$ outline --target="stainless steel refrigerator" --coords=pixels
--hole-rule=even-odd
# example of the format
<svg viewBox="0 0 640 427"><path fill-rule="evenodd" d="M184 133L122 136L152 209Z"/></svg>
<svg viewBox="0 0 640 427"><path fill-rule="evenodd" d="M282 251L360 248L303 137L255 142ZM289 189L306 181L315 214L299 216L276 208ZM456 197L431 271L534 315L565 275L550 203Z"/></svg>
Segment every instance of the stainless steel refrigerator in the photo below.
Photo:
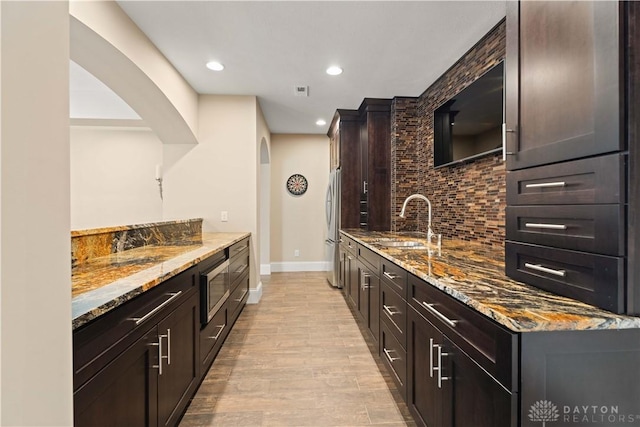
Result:
<svg viewBox="0 0 640 427"><path fill-rule="evenodd" d="M325 243L325 257L327 265L327 279L332 286L336 287L340 287L338 272L339 266L339 238L340 216L340 168L331 170L326 195L325 207L326 211L327 235Z"/></svg>

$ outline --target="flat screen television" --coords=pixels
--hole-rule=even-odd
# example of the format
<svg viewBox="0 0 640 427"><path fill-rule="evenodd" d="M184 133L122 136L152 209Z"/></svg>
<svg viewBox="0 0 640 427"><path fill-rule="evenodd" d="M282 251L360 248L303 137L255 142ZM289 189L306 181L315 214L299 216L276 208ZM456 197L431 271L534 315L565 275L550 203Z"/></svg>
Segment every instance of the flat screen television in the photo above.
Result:
<svg viewBox="0 0 640 427"><path fill-rule="evenodd" d="M502 150L502 124L504 120L504 64L500 62L456 95L435 110L434 115L434 166L438 167L467 161Z"/></svg>

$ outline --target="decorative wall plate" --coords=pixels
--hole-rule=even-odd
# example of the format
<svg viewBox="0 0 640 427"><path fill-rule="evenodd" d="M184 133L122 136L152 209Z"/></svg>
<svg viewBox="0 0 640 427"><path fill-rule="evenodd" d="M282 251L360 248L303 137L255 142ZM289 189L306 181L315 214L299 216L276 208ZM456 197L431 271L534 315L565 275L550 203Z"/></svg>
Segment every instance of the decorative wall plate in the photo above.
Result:
<svg viewBox="0 0 640 427"><path fill-rule="evenodd" d="M299 174L292 174L288 179L286 185L288 191L293 195L298 195L298 196L303 194L307 191L308 185L307 179L303 175Z"/></svg>

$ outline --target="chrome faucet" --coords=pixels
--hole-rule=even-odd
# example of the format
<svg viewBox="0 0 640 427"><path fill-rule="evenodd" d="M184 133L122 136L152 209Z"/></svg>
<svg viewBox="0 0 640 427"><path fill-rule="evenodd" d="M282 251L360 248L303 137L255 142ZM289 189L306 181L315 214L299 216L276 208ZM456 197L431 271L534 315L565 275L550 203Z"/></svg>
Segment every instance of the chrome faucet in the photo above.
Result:
<svg viewBox="0 0 640 427"><path fill-rule="evenodd" d="M433 231L431 227L432 209L431 203L428 198L423 195L419 194L413 194L406 198L404 202L399 216L402 218L405 218L405 213L406 207L409 201L413 199L419 199L423 200L427 203L428 209L428 220L427 241L431 242L432 237L438 237L438 240L440 240L440 237L436 235Z"/></svg>

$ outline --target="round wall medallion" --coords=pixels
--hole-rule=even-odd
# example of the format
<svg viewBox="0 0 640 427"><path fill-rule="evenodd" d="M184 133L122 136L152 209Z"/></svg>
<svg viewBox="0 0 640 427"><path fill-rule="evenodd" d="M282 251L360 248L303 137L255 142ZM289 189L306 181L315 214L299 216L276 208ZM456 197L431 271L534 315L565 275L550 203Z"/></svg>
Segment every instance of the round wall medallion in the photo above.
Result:
<svg viewBox="0 0 640 427"><path fill-rule="evenodd" d="M307 191L308 185L307 179L303 175L299 174L294 174L289 177L286 183L287 190L293 195L302 195Z"/></svg>

